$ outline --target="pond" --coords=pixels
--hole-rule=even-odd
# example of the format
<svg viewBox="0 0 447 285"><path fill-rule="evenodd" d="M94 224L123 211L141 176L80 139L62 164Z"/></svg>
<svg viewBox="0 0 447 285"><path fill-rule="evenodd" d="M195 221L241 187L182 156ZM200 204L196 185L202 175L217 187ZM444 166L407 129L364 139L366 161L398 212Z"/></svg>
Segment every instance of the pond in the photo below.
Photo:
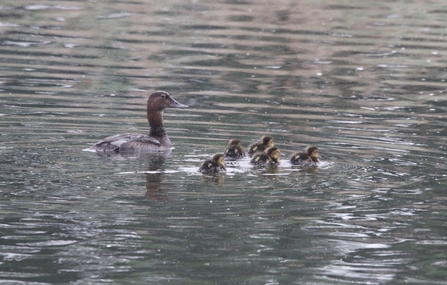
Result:
<svg viewBox="0 0 447 285"><path fill-rule="evenodd" d="M447 280L447 169L445 161L447 93L447 11L444 0L416 1L361 2L325 0L285 1L213 1L209 0L175 1L3 1L0 9L0 284L444 284ZM164 90L189 108L164 110L165 127L174 146L170 154L104 155L83 151L104 137L125 132L147 133L146 100L154 90ZM282 154L279 167L253 167L247 158L227 162L227 172L212 176L197 172L202 162L216 153L222 153L230 138L240 139L245 148L269 134ZM291 167L289 156L314 144L320 149L321 161L318 167Z"/></svg>

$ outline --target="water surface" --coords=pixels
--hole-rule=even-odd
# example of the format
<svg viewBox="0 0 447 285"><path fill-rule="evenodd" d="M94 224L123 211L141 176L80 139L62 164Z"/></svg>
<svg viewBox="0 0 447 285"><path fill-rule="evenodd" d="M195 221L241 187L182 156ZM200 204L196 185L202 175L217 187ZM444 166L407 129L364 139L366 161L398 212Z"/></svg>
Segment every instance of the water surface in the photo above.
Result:
<svg viewBox="0 0 447 285"><path fill-rule="evenodd" d="M445 164L446 61L447 10L443 1L408 1L353 3L349 1L200 1L43 1L5 1L0 5L0 259L0 282L7 284L443 284L447 282ZM169 91L178 101L191 106L187 109L166 109L164 115L166 128L175 147L169 155L103 156L81 151L106 136L127 132L148 132L144 105L149 93L159 89ZM278 168L253 168L246 159L228 163L227 173L209 177L196 172L202 161L222 151L231 138L239 138L246 147L268 133L284 154ZM323 158L319 168L292 167L287 161L292 153L315 143Z"/></svg>

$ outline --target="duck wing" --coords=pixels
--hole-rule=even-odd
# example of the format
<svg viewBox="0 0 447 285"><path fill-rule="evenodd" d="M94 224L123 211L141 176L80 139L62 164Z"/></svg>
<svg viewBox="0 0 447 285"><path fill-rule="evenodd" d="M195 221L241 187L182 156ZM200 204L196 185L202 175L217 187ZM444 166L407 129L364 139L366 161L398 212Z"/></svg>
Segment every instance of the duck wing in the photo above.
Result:
<svg viewBox="0 0 447 285"><path fill-rule="evenodd" d="M108 137L98 142L91 148L92 150L108 152L119 152L121 145L132 142L148 144L152 144L156 146L161 146L160 142L154 138L147 135L130 133L120 134Z"/></svg>
<svg viewBox="0 0 447 285"><path fill-rule="evenodd" d="M161 142L156 139L152 137L146 135L142 135L138 134L133 136L132 136L130 141L146 143L147 144L153 144L157 146L161 146Z"/></svg>

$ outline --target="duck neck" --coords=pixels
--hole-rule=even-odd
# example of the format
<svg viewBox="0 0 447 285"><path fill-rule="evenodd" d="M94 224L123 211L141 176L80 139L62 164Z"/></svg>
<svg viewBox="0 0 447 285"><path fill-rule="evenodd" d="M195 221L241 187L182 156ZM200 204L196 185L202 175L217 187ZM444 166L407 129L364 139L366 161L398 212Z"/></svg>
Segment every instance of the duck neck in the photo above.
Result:
<svg viewBox="0 0 447 285"><path fill-rule="evenodd" d="M149 134L150 136L161 137L166 135L166 132L164 127L162 114L161 110L156 112L147 114L147 118L149 123L150 128L150 132Z"/></svg>

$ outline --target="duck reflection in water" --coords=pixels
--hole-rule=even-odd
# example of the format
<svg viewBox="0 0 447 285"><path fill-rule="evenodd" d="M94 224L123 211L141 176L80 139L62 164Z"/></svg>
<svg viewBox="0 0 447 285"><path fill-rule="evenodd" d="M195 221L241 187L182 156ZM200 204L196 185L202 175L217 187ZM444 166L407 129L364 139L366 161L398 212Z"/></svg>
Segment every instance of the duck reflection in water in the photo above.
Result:
<svg viewBox="0 0 447 285"><path fill-rule="evenodd" d="M202 181L207 182L211 182L217 185L222 185L224 183L224 179L225 175L222 173L217 173L219 174L209 175L203 175L202 177Z"/></svg>
<svg viewBox="0 0 447 285"><path fill-rule="evenodd" d="M275 181L279 181L281 176L278 174L280 173L279 168L277 164L268 164L262 173L262 177L265 179Z"/></svg>
<svg viewBox="0 0 447 285"><path fill-rule="evenodd" d="M164 183L165 180L163 171L163 167L168 157L170 156L171 150L165 151L167 152L151 153L146 154L142 157L147 161L148 165L146 174L146 190L145 197L152 199L157 201L164 202L168 200L168 191L172 189L172 184Z"/></svg>

